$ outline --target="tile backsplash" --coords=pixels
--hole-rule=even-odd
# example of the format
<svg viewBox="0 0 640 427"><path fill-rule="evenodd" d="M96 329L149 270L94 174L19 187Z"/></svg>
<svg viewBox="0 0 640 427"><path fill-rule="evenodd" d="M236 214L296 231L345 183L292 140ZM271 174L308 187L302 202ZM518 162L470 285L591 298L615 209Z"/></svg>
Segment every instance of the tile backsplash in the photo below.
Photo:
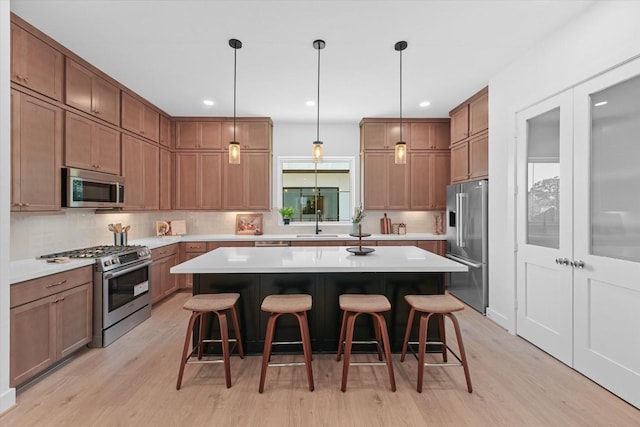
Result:
<svg viewBox="0 0 640 427"><path fill-rule="evenodd" d="M45 254L103 244L113 244L112 233L107 230L107 223L119 223L132 226L128 236L129 241L141 238L155 236L155 220L185 220L188 234L234 234L236 216L236 212L204 212L182 211L139 213L103 213L97 214L92 210L66 210L60 213L51 214L11 213L11 261L36 257ZM441 212L427 212L387 211L392 223L406 223L408 233L435 233L435 217ZM293 234L314 232L315 224L294 225L286 226L279 224L280 215L275 211L264 213L264 234ZM380 222L383 212L367 211L362 224L363 232L375 234L380 233ZM322 225L323 233L349 233L351 229L350 225Z"/></svg>

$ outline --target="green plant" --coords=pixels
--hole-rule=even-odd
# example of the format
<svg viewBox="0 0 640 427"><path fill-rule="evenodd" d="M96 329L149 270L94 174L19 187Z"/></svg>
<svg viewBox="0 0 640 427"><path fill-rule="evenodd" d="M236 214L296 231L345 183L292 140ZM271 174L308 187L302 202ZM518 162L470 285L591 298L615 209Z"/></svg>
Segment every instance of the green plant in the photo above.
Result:
<svg viewBox="0 0 640 427"><path fill-rule="evenodd" d="M282 216L284 218L290 218L293 216L294 212L293 208L289 206L285 206L285 207L279 209L278 211Z"/></svg>
<svg viewBox="0 0 640 427"><path fill-rule="evenodd" d="M352 218L352 222L356 224L360 223L362 220L366 215L365 214L362 206L361 206L354 208L354 215Z"/></svg>

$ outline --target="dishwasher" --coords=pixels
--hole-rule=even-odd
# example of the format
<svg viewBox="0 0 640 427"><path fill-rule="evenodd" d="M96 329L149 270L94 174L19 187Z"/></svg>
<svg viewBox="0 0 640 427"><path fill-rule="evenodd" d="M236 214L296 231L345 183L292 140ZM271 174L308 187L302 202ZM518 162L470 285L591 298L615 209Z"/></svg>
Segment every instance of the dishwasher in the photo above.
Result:
<svg viewBox="0 0 640 427"><path fill-rule="evenodd" d="M276 241L255 241L254 244L255 247L284 247L291 246L291 241L278 240Z"/></svg>

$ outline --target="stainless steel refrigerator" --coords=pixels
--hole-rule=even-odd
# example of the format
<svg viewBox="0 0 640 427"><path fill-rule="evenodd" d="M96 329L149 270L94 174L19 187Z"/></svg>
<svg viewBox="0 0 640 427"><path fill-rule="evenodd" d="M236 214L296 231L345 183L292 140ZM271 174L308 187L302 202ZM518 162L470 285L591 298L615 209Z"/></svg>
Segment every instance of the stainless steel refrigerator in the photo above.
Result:
<svg viewBox="0 0 640 427"><path fill-rule="evenodd" d="M448 291L455 296L484 315L488 302L488 181L483 180L447 186L447 210L446 214L447 230L447 257L468 266L468 272L462 273L449 273L448 282Z"/></svg>

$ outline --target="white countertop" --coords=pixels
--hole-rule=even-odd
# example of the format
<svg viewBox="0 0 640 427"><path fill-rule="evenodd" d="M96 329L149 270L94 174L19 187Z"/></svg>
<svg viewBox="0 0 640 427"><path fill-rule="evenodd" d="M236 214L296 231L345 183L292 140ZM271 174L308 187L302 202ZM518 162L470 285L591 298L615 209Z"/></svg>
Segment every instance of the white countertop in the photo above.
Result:
<svg viewBox="0 0 640 427"><path fill-rule="evenodd" d="M171 268L171 273L182 274L223 273L288 273L317 272L321 273L338 272L466 272L468 267L451 260L413 246L374 247L375 252L365 256L357 256L347 252L346 247L309 246L311 247L239 247L219 248Z"/></svg>
<svg viewBox="0 0 640 427"><path fill-rule="evenodd" d="M10 284L13 284L46 276L94 264L94 259L73 259L66 263L50 263L43 259L28 259L24 260L14 261L10 263L10 270L9 274Z"/></svg>

